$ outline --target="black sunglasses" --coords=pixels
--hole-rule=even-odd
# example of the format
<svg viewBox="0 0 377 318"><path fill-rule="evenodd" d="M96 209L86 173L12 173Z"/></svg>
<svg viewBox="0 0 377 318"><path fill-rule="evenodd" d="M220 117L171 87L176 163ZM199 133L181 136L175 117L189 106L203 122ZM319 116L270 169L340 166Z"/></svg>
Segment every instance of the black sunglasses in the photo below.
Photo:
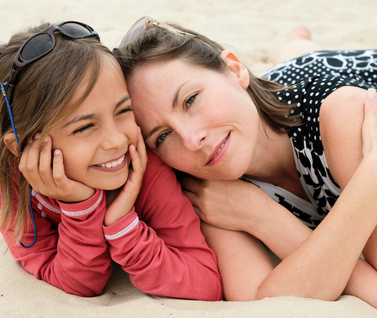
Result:
<svg viewBox="0 0 377 318"><path fill-rule="evenodd" d="M11 77L5 86L9 86L8 94L10 103L12 103L12 91L17 82L17 77L21 70L35 61L51 52L55 46L55 37L54 33L57 31L62 35L70 39L78 39L90 37L94 37L99 40L100 40L97 32L93 28L86 24L75 21L66 21L59 24L50 26L48 29L43 30L27 39L18 51L15 57L11 71Z"/></svg>

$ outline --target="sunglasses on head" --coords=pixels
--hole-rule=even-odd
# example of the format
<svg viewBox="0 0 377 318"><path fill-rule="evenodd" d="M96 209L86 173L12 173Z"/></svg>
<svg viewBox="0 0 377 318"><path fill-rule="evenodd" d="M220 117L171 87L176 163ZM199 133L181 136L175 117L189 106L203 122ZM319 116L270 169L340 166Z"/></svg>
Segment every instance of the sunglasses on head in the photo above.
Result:
<svg viewBox="0 0 377 318"><path fill-rule="evenodd" d="M186 32L182 31L167 24L158 21L154 19L147 16L145 16L136 21L123 38L119 47L124 47L136 39L145 31L151 27L155 26L163 28L181 35L195 36L193 34Z"/></svg>
<svg viewBox="0 0 377 318"><path fill-rule="evenodd" d="M8 93L10 104L12 101L12 91L17 81L17 77L21 70L35 61L51 52L55 46L55 32L59 32L61 35L70 39L78 39L90 37L94 37L99 40L99 37L96 31L88 25L80 22L72 21L66 21L59 24L51 26L35 34L25 41L16 54L12 67L10 80L6 83L10 90Z"/></svg>

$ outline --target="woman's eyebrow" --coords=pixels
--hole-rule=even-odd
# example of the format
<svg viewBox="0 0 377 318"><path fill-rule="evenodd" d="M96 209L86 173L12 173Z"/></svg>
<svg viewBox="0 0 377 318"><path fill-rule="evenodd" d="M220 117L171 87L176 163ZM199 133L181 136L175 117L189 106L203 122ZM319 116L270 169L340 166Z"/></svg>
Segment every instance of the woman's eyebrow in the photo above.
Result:
<svg viewBox="0 0 377 318"><path fill-rule="evenodd" d="M187 80L177 87L172 103L172 108L174 108L177 106L178 102L178 100L180 92L184 85L185 85L191 80ZM157 126L151 130L146 134L145 140L148 140L154 133L162 128L162 125L158 125L160 126Z"/></svg>
<svg viewBox="0 0 377 318"><path fill-rule="evenodd" d="M148 140L154 133L162 128L162 126L156 126L156 127L151 130L151 131L146 134L145 139L146 140Z"/></svg>
<svg viewBox="0 0 377 318"><path fill-rule="evenodd" d="M172 107L175 108L177 106L178 102L178 98L181 90L184 85L186 85L187 81L188 82L190 81L188 80L182 83L182 84L178 86L176 92L175 92L172 104Z"/></svg>

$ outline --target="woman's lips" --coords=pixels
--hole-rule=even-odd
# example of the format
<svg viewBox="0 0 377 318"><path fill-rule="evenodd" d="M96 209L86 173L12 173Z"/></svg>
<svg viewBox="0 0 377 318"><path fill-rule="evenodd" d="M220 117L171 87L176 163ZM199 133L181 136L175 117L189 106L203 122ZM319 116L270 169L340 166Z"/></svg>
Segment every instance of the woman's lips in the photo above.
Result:
<svg viewBox="0 0 377 318"><path fill-rule="evenodd" d="M216 147L217 150L212 153L206 165L212 165L218 162L222 158L224 154L226 149L224 149L224 147L227 148L226 146L227 146L230 135L230 133L228 133L228 134L224 140Z"/></svg>

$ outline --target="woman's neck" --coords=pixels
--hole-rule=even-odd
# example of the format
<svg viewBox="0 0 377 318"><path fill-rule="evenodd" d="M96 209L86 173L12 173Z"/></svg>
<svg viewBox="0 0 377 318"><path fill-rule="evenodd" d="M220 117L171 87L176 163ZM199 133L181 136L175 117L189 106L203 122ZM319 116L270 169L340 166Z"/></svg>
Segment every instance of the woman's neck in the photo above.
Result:
<svg viewBox="0 0 377 318"><path fill-rule="evenodd" d="M292 178L292 174L297 175L294 159L292 146L289 138L286 133L280 134L274 131L271 128L267 128L261 132L252 162L246 174L247 175L257 180L276 184L280 183L279 180Z"/></svg>
<svg viewBox="0 0 377 318"><path fill-rule="evenodd" d="M292 145L288 135L286 133L282 134L278 134L270 128L268 128L261 133L252 163L247 171L246 175L254 179L276 185L304 199L309 200L303 188L296 168Z"/></svg>

